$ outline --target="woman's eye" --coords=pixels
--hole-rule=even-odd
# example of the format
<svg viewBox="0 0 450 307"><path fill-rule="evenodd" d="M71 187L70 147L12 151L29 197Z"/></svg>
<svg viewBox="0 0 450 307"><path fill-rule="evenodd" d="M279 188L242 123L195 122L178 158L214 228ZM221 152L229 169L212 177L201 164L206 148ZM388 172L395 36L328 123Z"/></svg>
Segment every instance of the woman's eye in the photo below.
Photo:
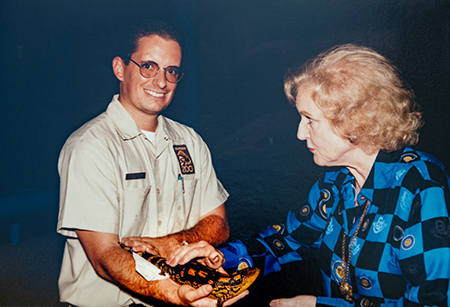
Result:
<svg viewBox="0 0 450 307"><path fill-rule="evenodd" d="M310 117L306 116L304 116L304 118L303 116L301 120L303 120L301 121L305 120L307 124L311 124L312 123L312 119Z"/></svg>

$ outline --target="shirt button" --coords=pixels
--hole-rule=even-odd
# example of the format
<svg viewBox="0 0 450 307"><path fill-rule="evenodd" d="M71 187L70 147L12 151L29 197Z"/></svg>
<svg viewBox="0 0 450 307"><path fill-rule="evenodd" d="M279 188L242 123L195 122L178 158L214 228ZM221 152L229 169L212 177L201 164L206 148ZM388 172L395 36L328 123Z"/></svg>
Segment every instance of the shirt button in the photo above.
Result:
<svg viewBox="0 0 450 307"><path fill-rule="evenodd" d="M177 209L179 212L181 210L181 206L178 206Z"/></svg>
<svg viewBox="0 0 450 307"><path fill-rule="evenodd" d="M366 198L367 197L361 196L360 199L362 201L364 201Z"/></svg>
<svg viewBox="0 0 450 307"><path fill-rule="evenodd" d="M168 137L164 137L164 140L167 141L169 140Z"/></svg>
<svg viewBox="0 0 450 307"><path fill-rule="evenodd" d="M160 189L155 190L157 191L157 194L160 194Z"/></svg>
<svg viewBox="0 0 450 307"><path fill-rule="evenodd" d="M158 222L158 226L161 226L162 225L162 221L160 219Z"/></svg>

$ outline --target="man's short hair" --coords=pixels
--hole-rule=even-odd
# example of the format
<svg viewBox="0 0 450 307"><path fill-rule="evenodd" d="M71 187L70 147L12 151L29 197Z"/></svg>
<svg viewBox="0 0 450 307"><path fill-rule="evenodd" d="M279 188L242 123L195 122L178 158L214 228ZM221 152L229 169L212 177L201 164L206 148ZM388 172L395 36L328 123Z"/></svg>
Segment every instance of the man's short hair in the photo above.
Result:
<svg viewBox="0 0 450 307"><path fill-rule="evenodd" d="M164 20L148 19L134 23L124 36L120 49L119 55L128 66L132 54L136 51L138 42L141 38L146 37L153 35L159 36L167 40L172 40L178 43L180 47L183 55L185 53L184 42L184 36L182 32L175 24L163 21Z"/></svg>

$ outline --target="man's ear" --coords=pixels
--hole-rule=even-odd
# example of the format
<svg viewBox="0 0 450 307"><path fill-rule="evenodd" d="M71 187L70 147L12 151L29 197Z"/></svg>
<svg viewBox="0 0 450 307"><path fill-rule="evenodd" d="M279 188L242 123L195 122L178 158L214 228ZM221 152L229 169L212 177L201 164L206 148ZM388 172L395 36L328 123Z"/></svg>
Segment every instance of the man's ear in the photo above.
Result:
<svg viewBox="0 0 450 307"><path fill-rule="evenodd" d="M118 56L114 58L112 62L112 67L115 75L119 81L123 81L124 70L125 64L122 58Z"/></svg>

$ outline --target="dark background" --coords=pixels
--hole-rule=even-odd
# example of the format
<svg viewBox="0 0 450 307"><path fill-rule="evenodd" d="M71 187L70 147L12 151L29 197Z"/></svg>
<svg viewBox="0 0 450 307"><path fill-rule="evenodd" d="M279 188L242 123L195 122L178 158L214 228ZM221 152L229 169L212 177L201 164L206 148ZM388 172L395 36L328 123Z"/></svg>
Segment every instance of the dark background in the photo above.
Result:
<svg viewBox="0 0 450 307"><path fill-rule="evenodd" d="M187 41L189 71L180 83L174 101L163 114L196 129L210 147L218 176L231 195L227 207L231 228L231 238L241 238L283 218L287 211L305 198L309 188L325 169L314 165L311 155L296 136L299 117L294 108L287 103L283 90L283 78L288 69L297 66L336 44L353 43L369 46L391 59L400 70L405 81L414 89L417 101L423 108L425 123L417 148L435 155L450 169L450 5L448 0L368 0L362 1L340 0L281 0L235 1L197 0L132 1L2 0L0 10L1 39L0 44L0 129L2 141L0 158L0 305L51 305L57 302L57 280L62 250L62 238L54 232L56 228L58 175L57 162L59 152L69 134L87 121L105 110L113 95L118 92L118 82L113 75L111 62L116 53L118 35L134 20L146 17L163 17L175 20L184 31ZM15 237L12 224L20 228L20 238Z"/></svg>

